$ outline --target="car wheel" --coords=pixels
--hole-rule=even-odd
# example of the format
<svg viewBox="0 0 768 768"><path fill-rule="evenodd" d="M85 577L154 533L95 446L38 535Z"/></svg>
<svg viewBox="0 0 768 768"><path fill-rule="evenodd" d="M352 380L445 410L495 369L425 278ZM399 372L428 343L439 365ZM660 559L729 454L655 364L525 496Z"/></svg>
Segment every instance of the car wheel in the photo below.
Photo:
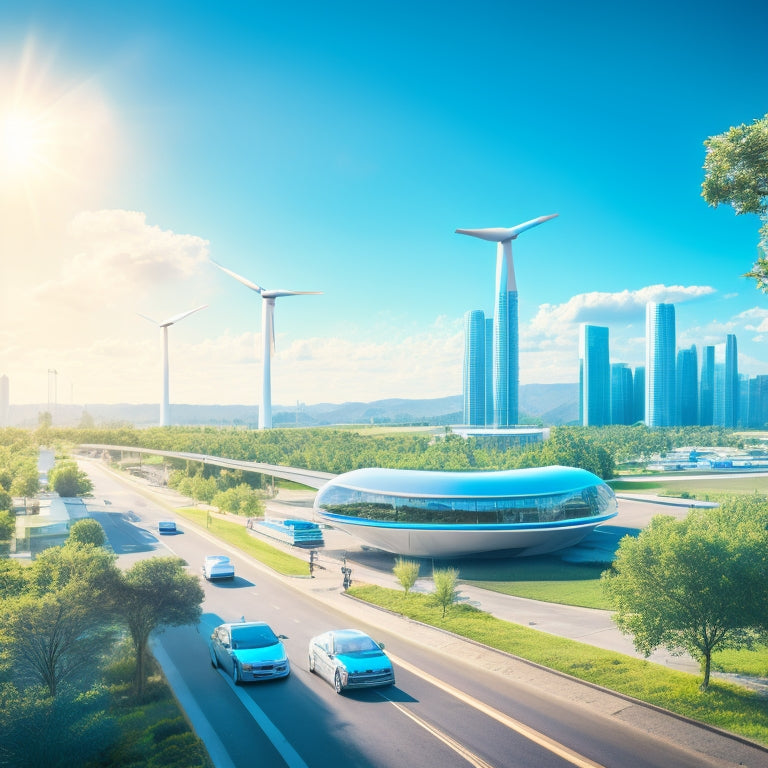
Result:
<svg viewBox="0 0 768 768"><path fill-rule="evenodd" d="M343 687L340 672L337 670L335 674L334 681L334 687L337 694L341 694L343 690Z"/></svg>
<svg viewBox="0 0 768 768"><path fill-rule="evenodd" d="M233 681L234 685L239 685L241 681L239 668L237 663L235 660L233 663Z"/></svg>
<svg viewBox="0 0 768 768"><path fill-rule="evenodd" d="M308 667L310 672L313 673L315 672L315 659L314 654L309 654L308 661Z"/></svg>

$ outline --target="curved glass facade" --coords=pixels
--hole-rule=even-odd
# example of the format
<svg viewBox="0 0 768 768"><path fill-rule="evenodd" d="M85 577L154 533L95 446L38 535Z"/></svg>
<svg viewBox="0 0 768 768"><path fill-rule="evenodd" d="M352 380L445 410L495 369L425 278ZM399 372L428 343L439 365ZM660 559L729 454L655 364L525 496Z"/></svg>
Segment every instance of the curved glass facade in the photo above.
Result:
<svg viewBox="0 0 768 768"><path fill-rule="evenodd" d="M553 523L601 516L611 513L615 507L613 492L605 485L598 485L573 492L535 496L500 498L440 498L388 495L336 485L321 494L318 503L327 514L373 521L381 523L436 525L491 525L525 523Z"/></svg>
<svg viewBox="0 0 768 768"><path fill-rule="evenodd" d="M335 522L357 522L363 525L432 527L437 526L543 526L611 517L616 514L617 504L613 490L596 476L583 470L566 467L543 468L494 472L435 472L377 469L356 470L336 477L319 491L315 501L315 510Z"/></svg>

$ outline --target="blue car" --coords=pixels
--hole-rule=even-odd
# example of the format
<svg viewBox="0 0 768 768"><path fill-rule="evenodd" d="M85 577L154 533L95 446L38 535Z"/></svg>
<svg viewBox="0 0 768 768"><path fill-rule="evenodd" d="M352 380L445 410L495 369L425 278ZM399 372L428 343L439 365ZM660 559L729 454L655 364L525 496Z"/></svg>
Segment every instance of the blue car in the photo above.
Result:
<svg viewBox="0 0 768 768"><path fill-rule="evenodd" d="M330 630L313 638L309 642L308 656L309 670L323 677L334 686L336 692L340 694L346 689L393 685L395 681L394 670L391 662L383 650L383 644L377 643L364 632L354 629Z"/></svg>
<svg viewBox="0 0 768 768"><path fill-rule="evenodd" d="M287 677L290 673L290 666L285 649L281 640L285 639L285 635L276 635L265 622L240 622L222 624L215 629L211 636L209 647L211 663L214 668L220 667L230 674L235 685L248 681L266 680Z"/></svg>

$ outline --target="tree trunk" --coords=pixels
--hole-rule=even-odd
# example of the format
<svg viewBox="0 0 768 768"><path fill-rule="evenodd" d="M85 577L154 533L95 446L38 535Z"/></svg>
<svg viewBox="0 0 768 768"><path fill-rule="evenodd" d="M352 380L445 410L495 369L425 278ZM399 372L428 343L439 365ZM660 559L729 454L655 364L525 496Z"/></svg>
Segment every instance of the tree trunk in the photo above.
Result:
<svg viewBox="0 0 768 768"><path fill-rule="evenodd" d="M702 682L699 688L701 692L707 691L710 679L711 661L711 652L707 651L704 656L704 670L703 668L704 676Z"/></svg>

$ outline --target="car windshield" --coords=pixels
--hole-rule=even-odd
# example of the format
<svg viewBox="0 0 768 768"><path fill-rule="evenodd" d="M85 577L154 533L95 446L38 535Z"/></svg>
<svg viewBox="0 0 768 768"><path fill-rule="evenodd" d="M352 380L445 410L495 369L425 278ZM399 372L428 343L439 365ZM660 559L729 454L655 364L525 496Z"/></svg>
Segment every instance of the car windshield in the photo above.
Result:
<svg viewBox="0 0 768 768"><path fill-rule="evenodd" d="M379 647L370 637L364 636L355 636L353 637L337 637L335 641L335 652L338 654L349 654L361 652L380 651Z"/></svg>
<svg viewBox="0 0 768 768"><path fill-rule="evenodd" d="M265 625L259 626L237 627L232 629L232 646L233 650L253 649L271 646L279 642L277 637L271 629L271 628Z"/></svg>

